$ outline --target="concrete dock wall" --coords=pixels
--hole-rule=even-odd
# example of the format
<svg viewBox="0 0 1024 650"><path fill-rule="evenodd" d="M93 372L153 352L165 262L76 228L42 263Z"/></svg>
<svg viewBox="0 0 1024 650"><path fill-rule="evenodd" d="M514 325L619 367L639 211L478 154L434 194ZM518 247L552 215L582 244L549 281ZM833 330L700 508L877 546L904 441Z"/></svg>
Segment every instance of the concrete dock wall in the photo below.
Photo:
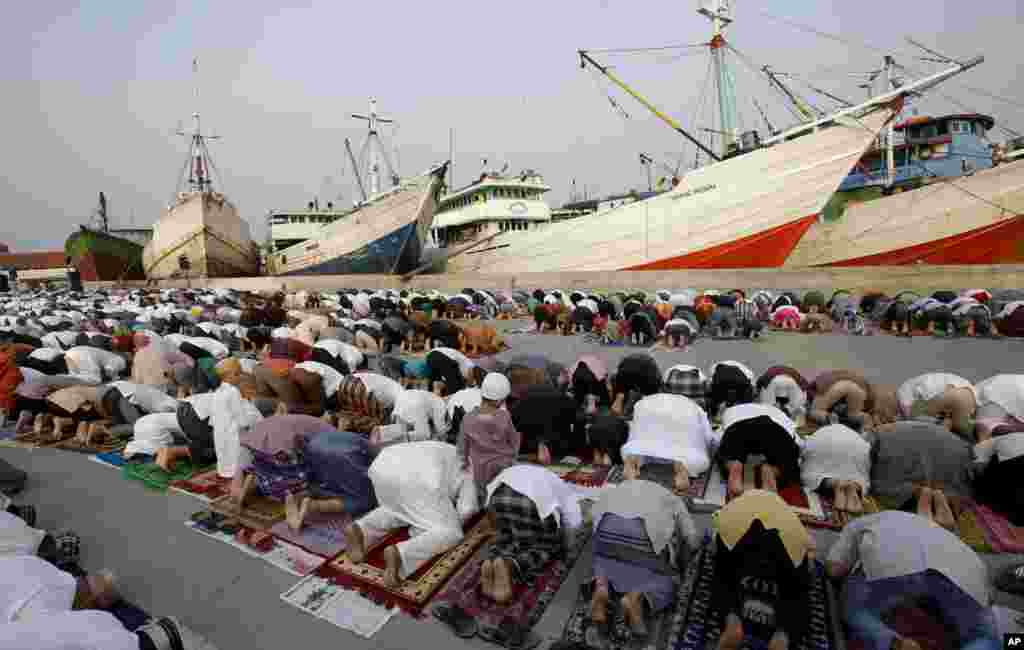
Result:
<svg viewBox="0 0 1024 650"><path fill-rule="evenodd" d="M421 275L405 280L399 276L375 275L323 276L297 276L171 280L158 281L157 287L228 288L253 291L282 290L335 290L344 288L391 289L436 289L448 292L466 287L497 290L520 288L604 289L713 288L818 289L822 290L845 289L857 292L876 290L892 294L901 290L934 291L939 289L996 288L1024 289L1024 265L975 265L953 266L912 265L887 267L734 269L714 270L574 272L510 274L455 274ZM85 283L90 288L119 286L133 288L146 286L145 280L121 283L105 282Z"/></svg>

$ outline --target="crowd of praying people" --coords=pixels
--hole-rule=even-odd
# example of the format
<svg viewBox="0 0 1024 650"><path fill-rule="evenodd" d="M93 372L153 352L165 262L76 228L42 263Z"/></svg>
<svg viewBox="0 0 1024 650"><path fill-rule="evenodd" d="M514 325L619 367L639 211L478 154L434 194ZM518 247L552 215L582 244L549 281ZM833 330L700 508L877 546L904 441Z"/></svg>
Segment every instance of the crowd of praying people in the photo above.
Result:
<svg viewBox="0 0 1024 650"><path fill-rule="evenodd" d="M186 461L230 479L233 505L240 512L255 494L283 502L288 526L301 531L310 513L349 513L355 520L345 531L348 558L359 565L376 543L396 528L410 526L410 538L384 549L386 585L396 587L433 557L461 542L468 521L485 511L497 530L481 572L480 592L502 605L563 552L584 521L578 492L547 467L564 458L623 467L623 481L603 488L590 510L593 539L590 619L595 628L610 633L609 602L618 598L631 635L647 636L649 617L672 606L680 574L702 541L685 499L691 482L716 466L726 485L727 501L716 517L715 604L728 615L717 648L735 650L752 628L778 650L798 646L805 630L809 574L815 542L779 493L793 485L828 496L843 532L823 561L844 594L842 619L869 648L915 650L917 643L896 634L880 618L901 592L931 594L944 620L956 629L960 648L989 648L996 643L986 565L953 533L963 498L972 496L1019 525L1024 524L1024 488L1013 487L1012 475L1024 462L1024 374L1000 374L977 383L940 370L909 378L898 385L880 384L854 368L808 372L777 364L758 373L739 360L722 360L705 369L681 363L662 368L648 351L625 355L613 368L597 350L566 366L538 355L493 356L506 346L490 319L533 318L539 330L596 333L602 340L687 345L700 336L760 336L765 326L858 332L871 319L896 332L918 329L943 333L1023 335L1024 301L982 290L907 301L899 297L805 294L665 291L604 296L554 291L492 293L468 289L455 296L404 291L251 294L229 290L128 290L46 293L0 298L0 407L17 432L89 444L126 434L125 459L150 458L167 472ZM61 605L50 618L104 608L107 583L58 577ZM36 548L19 556L24 585L43 579ZM473 624L459 608L443 607L434 614L461 633ZM74 619L91 634L109 634L110 621L83 614ZM869 494L891 505L889 511L863 514Z"/></svg>

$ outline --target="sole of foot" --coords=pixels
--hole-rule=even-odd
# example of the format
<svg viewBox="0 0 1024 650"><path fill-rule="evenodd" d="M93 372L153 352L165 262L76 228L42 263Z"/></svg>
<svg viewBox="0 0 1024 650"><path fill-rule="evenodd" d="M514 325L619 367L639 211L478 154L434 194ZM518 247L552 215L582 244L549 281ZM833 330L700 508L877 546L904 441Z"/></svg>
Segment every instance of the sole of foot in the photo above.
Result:
<svg viewBox="0 0 1024 650"><path fill-rule="evenodd" d="M345 536L347 547L347 553L350 560L355 564L359 564L365 561L366 550L365 547L365 540L361 529L355 523L345 529Z"/></svg>

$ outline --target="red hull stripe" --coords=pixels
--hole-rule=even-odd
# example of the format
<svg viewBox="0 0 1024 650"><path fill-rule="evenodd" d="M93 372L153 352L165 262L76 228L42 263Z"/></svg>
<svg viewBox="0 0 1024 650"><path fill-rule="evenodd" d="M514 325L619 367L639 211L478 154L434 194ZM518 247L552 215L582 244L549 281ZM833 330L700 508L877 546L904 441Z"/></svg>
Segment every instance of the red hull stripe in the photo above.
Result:
<svg viewBox="0 0 1024 650"><path fill-rule="evenodd" d="M1012 218L955 235L925 243L877 254L830 263L821 266L859 266L906 265L918 263L942 265L1005 264L1024 264L1024 217L1017 216Z"/></svg>
<svg viewBox="0 0 1024 650"><path fill-rule="evenodd" d="M817 215L811 215L793 222L725 243L691 253L622 269L631 271L638 270L709 269L781 267L797 244L817 218Z"/></svg>

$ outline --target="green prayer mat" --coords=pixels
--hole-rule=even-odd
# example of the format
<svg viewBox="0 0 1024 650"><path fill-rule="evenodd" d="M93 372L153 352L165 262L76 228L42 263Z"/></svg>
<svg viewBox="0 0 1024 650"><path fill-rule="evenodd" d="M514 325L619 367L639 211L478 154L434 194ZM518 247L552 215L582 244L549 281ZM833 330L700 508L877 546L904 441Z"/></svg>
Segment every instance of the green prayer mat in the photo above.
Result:
<svg viewBox="0 0 1024 650"><path fill-rule="evenodd" d="M127 479L140 481L147 487L164 493L172 482L191 479L195 475L207 471L215 466L211 465L197 468L188 460L183 460L175 463L173 472L168 473L152 462L128 462L122 468L122 476Z"/></svg>

